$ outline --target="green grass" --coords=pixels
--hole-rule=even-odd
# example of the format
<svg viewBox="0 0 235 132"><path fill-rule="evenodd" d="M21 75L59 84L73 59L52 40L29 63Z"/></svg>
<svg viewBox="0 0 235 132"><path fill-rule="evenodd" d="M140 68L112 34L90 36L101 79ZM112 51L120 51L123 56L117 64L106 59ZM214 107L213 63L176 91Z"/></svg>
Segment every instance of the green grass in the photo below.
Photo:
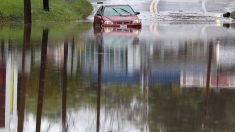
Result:
<svg viewBox="0 0 235 132"><path fill-rule="evenodd" d="M92 11L92 7L90 3L86 0L68 0L70 1L62 0L49 0L50 11L48 12L44 11L42 8L42 0L31 0L32 13L32 17L33 21L37 20L42 21L65 21L80 20L86 18ZM1 0L0 9L0 20L1 22L5 22L14 21L12 22L19 21L23 21L23 0Z"/></svg>
<svg viewBox="0 0 235 132"><path fill-rule="evenodd" d="M235 12L234 10L231 14L231 18L235 19Z"/></svg>

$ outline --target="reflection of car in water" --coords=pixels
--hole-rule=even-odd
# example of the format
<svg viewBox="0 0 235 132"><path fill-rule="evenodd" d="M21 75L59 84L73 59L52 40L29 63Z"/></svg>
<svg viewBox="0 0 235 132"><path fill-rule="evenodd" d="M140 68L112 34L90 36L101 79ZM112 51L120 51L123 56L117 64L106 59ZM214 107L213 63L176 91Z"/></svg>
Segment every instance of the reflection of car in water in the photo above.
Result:
<svg viewBox="0 0 235 132"><path fill-rule="evenodd" d="M96 39L96 43L95 47L100 47L96 49L99 52L102 52L102 59L103 57L102 66L102 83L111 83L109 82L116 83L127 82L138 83L139 81L139 77L134 74L130 74L136 70L134 69L140 65L133 65L135 64L139 64L139 59L136 59L140 52L139 51L139 46L140 48L138 35L139 35L141 31L140 29L130 28L120 28L108 27L104 27L102 28L94 28L94 34ZM93 76L95 79L97 76L97 68L95 68L95 70ZM90 56L96 56L95 58L100 57L96 54L98 52L93 52L95 54ZM85 68L84 71L88 71L89 73L90 68L88 69ZM87 53L89 55L93 53L91 49L91 52ZM94 67L98 67L96 62L94 66ZM91 61L95 61L95 59L94 60Z"/></svg>
<svg viewBox="0 0 235 132"><path fill-rule="evenodd" d="M137 12L133 12L135 11L128 5L102 5L97 11L97 12L94 17L94 26L105 27L115 27L128 28L126 27L140 28L141 26L141 21L138 17L137 15L141 13Z"/></svg>
<svg viewBox="0 0 235 132"><path fill-rule="evenodd" d="M141 31L140 29L132 28L122 28L108 27L104 27L102 28L94 28L94 33L97 38L101 41L102 38L102 42L97 42L100 43L101 43L106 46L112 46L110 45L117 47L130 45L128 44L137 44L139 40L138 39L137 37Z"/></svg>

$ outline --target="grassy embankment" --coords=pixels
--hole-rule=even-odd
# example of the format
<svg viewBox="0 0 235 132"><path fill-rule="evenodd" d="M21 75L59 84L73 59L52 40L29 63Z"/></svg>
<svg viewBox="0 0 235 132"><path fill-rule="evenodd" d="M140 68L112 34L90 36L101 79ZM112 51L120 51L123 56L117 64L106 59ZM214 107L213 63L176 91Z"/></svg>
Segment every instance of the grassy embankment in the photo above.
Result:
<svg viewBox="0 0 235 132"><path fill-rule="evenodd" d="M32 17L33 21L37 21L35 20L42 21L67 21L80 20L86 18L92 11L92 7L90 3L86 0L75 0L71 1L61 0L49 0L50 10L49 12L43 11L42 8L42 0L31 0L32 13ZM22 22L23 20L23 0L1 0L0 9L0 22Z"/></svg>
<svg viewBox="0 0 235 132"><path fill-rule="evenodd" d="M231 18L235 19L235 12L234 10L231 14Z"/></svg>

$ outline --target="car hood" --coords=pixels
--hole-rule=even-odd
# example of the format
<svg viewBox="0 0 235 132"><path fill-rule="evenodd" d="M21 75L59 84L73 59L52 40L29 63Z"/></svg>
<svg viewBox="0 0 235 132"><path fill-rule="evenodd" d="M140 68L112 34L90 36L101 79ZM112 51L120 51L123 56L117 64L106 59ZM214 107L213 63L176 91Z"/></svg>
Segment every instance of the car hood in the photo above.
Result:
<svg viewBox="0 0 235 132"><path fill-rule="evenodd" d="M136 16L105 16L106 18L114 22L125 21L132 21L136 19L140 19Z"/></svg>

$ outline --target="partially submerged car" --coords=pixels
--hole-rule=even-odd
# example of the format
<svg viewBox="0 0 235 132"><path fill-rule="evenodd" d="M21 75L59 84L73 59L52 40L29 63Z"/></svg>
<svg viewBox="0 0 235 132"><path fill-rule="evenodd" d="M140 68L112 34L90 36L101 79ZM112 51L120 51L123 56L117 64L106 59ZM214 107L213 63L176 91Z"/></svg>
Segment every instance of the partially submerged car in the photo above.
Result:
<svg viewBox="0 0 235 132"><path fill-rule="evenodd" d="M94 17L94 20L93 24L94 26L107 27L112 27L129 28L141 28L141 21L138 17L137 15L141 14L138 12L134 12L130 5L102 5L97 11Z"/></svg>

